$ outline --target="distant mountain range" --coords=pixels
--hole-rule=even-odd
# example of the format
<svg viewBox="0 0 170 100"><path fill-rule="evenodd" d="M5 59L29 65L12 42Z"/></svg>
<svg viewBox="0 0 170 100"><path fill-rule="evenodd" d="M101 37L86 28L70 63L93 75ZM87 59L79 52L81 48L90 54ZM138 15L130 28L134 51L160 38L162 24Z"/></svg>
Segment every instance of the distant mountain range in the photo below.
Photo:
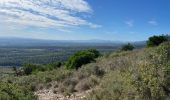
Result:
<svg viewBox="0 0 170 100"><path fill-rule="evenodd" d="M0 38L0 46L119 46L124 44L128 42L115 41L103 40L94 40L96 39L92 40L47 40L37 39L21 38L17 38L10 37L6 38ZM145 43L145 41L140 41L138 42L132 42L133 44L138 45L144 45Z"/></svg>

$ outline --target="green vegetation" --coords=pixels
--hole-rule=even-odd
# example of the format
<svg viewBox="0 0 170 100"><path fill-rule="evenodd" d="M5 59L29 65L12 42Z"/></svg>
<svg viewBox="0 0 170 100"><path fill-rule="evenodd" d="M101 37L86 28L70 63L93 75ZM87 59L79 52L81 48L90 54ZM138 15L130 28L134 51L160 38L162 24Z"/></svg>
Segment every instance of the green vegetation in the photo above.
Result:
<svg viewBox="0 0 170 100"><path fill-rule="evenodd" d="M61 67L62 63L60 62L55 62L53 63L52 63L45 65L31 64L25 64L24 67L19 70L21 72L26 75L29 75L33 73L38 73L36 72L43 71L41 72L46 71L53 70L58 68ZM23 69L23 73L22 71Z"/></svg>
<svg viewBox="0 0 170 100"><path fill-rule="evenodd" d="M95 48L101 52L102 54L107 53L108 53L112 52L118 48L120 47L118 46L83 46L75 45L77 46L45 46L21 47L0 47L0 66L12 67L15 66L20 67L24 64L29 64L27 63L36 64L47 64L52 63L57 61L60 62L67 61L68 58L76 52L82 50L86 50L91 48Z"/></svg>
<svg viewBox="0 0 170 100"><path fill-rule="evenodd" d="M5 100L37 100L37 98L34 94L38 91L43 90L52 90L54 94L61 94L64 96L69 96L75 93L83 93L88 90L92 90L89 95L85 96L85 100L170 100L170 42L165 42L157 46L152 47L148 48L138 49L132 51L128 50L119 51L106 55L101 55L98 50L92 49L88 49L79 51L69 58L67 62L65 63L56 62L42 65L38 64L27 64L22 68L17 69L14 66L12 71L11 69L6 76L1 76L0 85L0 99Z"/></svg>
<svg viewBox="0 0 170 100"><path fill-rule="evenodd" d="M159 36L153 36L148 39L147 43L147 47L152 47L157 46L164 42L170 41L170 36L168 35L161 35Z"/></svg>
<svg viewBox="0 0 170 100"><path fill-rule="evenodd" d="M74 54L74 55L70 57L68 61L66 66L68 70L69 69L77 69L81 67L82 65L87 64L93 61L95 61L95 58L99 57L100 55L99 51L98 51L94 49L88 49L90 50L86 50L80 51Z"/></svg>
<svg viewBox="0 0 170 100"><path fill-rule="evenodd" d="M32 94L34 93L32 93L28 90L26 89L28 88L21 87L17 85L8 83L2 83L1 81L0 86L0 100L37 100L37 97Z"/></svg>
<svg viewBox="0 0 170 100"><path fill-rule="evenodd" d="M135 47L131 44L129 43L127 44L123 46L122 46L121 50L124 51L132 51L134 48Z"/></svg>
<svg viewBox="0 0 170 100"><path fill-rule="evenodd" d="M170 56L170 43L164 43L159 46L159 47L140 50L138 51L128 52L124 55L120 54L118 54L122 56L112 56L105 58L103 58L100 60L98 65L101 65L101 67L104 65L109 67L102 68L104 69L106 74L104 76L101 80L101 84L99 85L100 87L94 92L90 94L92 95L86 99L91 100L163 100L167 99L166 100L170 99L169 95L170 93L170 83L169 78L170 72L169 68ZM107 62L112 61L111 64Z"/></svg>
<svg viewBox="0 0 170 100"><path fill-rule="evenodd" d="M61 67L62 66L62 62L52 62L54 63L47 64L46 67L47 70L53 70Z"/></svg>

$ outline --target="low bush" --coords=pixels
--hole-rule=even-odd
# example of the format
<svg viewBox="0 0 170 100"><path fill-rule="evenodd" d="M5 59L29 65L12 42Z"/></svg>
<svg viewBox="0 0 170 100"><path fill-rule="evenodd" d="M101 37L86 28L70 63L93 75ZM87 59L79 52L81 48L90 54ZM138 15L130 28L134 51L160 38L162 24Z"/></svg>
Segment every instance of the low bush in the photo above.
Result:
<svg viewBox="0 0 170 100"><path fill-rule="evenodd" d="M46 65L32 64L25 64L24 67L20 70L23 70L23 72L25 75L29 75L33 73L37 73L41 71L41 72L46 71L48 71L56 69L61 67L62 63L60 62L54 62Z"/></svg>
<svg viewBox="0 0 170 100"><path fill-rule="evenodd" d="M60 62L54 62L46 65L46 70L53 70L61 67L62 63Z"/></svg>
<svg viewBox="0 0 170 100"><path fill-rule="evenodd" d="M90 78L86 78L82 80L75 86L75 90L81 92L88 90L95 87L98 83L96 79L97 78L88 77Z"/></svg>
<svg viewBox="0 0 170 100"><path fill-rule="evenodd" d="M92 64L89 64L80 69L79 72L80 73L79 76L82 76L80 75L88 77L93 75L97 77L102 77L105 73L105 71L101 68L95 64L94 63L90 63ZM77 72L77 74L78 74L78 73Z"/></svg>
<svg viewBox="0 0 170 100"><path fill-rule="evenodd" d="M1 81L0 86L0 100L37 100L37 97L35 96L34 95L32 92L27 89L28 88L22 87L14 84L6 83L2 83Z"/></svg>
<svg viewBox="0 0 170 100"><path fill-rule="evenodd" d="M33 73L34 71L34 73L40 71L45 71L46 70L44 66L35 64L25 64L23 68L24 74L29 75Z"/></svg>

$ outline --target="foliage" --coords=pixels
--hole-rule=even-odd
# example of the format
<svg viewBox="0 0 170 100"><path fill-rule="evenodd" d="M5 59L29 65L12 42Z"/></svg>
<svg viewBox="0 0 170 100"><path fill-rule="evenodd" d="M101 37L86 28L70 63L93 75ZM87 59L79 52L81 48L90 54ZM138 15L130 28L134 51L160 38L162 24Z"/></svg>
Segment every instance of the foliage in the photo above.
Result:
<svg viewBox="0 0 170 100"><path fill-rule="evenodd" d="M100 56L101 55L99 51L95 49L90 49L86 51L92 53L93 53L94 56L92 57L96 58Z"/></svg>
<svg viewBox="0 0 170 100"><path fill-rule="evenodd" d="M106 53L111 52L115 50L119 47L119 45L113 46L108 46L102 45L98 46L94 46L90 44L88 46L76 44L75 46L69 46L71 45L65 46L37 46L29 47L31 46L17 47L4 47L6 46L1 47L0 52L1 57L0 58L0 66L14 66L21 67L23 64L28 63L45 64L54 63L52 62L58 61L60 62L67 61L68 58L76 52L81 50L85 50L90 48L94 48L98 49L101 53Z"/></svg>
<svg viewBox="0 0 170 100"><path fill-rule="evenodd" d="M66 65L67 69L77 69L81 67L82 65L87 64L93 61L95 61L95 58L99 57L100 55L99 51L98 51L94 49L88 49L90 50L86 50L80 51L76 53L72 56L70 57Z"/></svg>
<svg viewBox="0 0 170 100"><path fill-rule="evenodd" d="M47 65L31 64L25 64L23 68L23 71L25 75L29 75L33 73L38 73L36 72L43 71L41 72L46 71L53 70L61 67L62 63L60 62L54 62L52 63L51 63Z"/></svg>
<svg viewBox="0 0 170 100"><path fill-rule="evenodd" d="M65 95L68 95L74 92L78 92L76 91L82 92L88 89L95 87L98 83L98 81L104 74L103 70L98 67L93 65L94 64L88 64L90 65L86 65L86 67L83 67L76 71L74 70L67 70L62 67L60 68L55 69L42 72L41 71L27 76L21 76L17 77L11 76L0 80L0 83L3 82L14 84L25 88L26 90L34 92L43 89L49 89L54 90L55 93L61 93Z"/></svg>
<svg viewBox="0 0 170 100"><path fill-rule="evenodd" d="M74 57L79 59L85 57L85 60L90 59L91 61L96 60L95 62L87 64L82 63L82 67L78 67L77 70L67 70L60 66L61 63L56 62L56 63L45 65L38 65L30 64L26 65L28 69L27 68L28 73L35 73L25 76L20 76L18 77L12 76L1 78L0 83L0 99L5 100L10 100L10 97L14 98L17 100L32 100L36 99L32 92L42 89L48 89L53 90L54 93L60 93L66 95L64 96L70 95L75 92L84 92L88 90L92 90L89 95L84 99L91 100L169 100L170 98L170 43L166 42L158 46L159 47L145 48L140 50L119 52L115 52L107 56L102 56L97 59L94 59L101 54L95 50L86 50L80 51L70 58L69 60ZM75 59L71 61L80 61ZM29 72L29 68L31 68L31 72ZM79 63L83 60L79 60L81 61L77 63Z"/></svg>
<svg viewBox="0 0 170 100"><path fill-rule="evenodd" d="M47 70L53 70L61 67L62 65L62 63L60 62L52 62L54 63L47 64L46 67Z"/></svg>
<svg viewBox="0 0 170 100"><path fill-rule="evenodd" d="M170 94L170 64L170 43L164 43L159 46L159 47L140 50L138 51L134 51L125 55L116 56L112 56L104 59L104 58L99 61L98 64L100 67L104 66L108 66L110 67L105 67L106 74L104 76L101 80L101 82L100 87L87 98L87 100L169 100L170 98L169 94ZM109 63L108 64L109 61L113 61Z"/></svg>
<svg viewBox="0 0 170 100"><path fill-rule="evenodd" d="M131 44L129 43L127 44L123 46L122 46L121 50L124 51L130 51L134 49L134 46Z"/></svg>
<svg viewBox="0 0 170 100"><path fill-rule="evenodd" d="M44 66L35 64L25 64L23 68L24 74L29 75L33 73L33 72L44 71L46 70Z"/></svg>
<svg viewBox="0 0 170 100"><path fill-rule="evenodd" d="M161 35L157 36L153 36L148 39L147 43L147 47L152 47L157 46L162 43L165 42L169 41L170 37L169 35Z"/></svg>
<svg viewBox="0 0 170 100"><path fill-rule="evenodd" d="M25 88L23 87L18 86L18 85L7 83L0 83L0 100L37 100L37 97L33 95L33 93Z"/></svg>

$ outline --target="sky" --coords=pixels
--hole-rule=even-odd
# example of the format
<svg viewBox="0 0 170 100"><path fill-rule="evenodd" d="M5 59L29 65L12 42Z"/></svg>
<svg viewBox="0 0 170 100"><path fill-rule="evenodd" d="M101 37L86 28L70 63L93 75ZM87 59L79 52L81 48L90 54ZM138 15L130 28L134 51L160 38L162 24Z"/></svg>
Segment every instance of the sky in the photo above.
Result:
<svg viewBox="0 0 170 100"><path fill-rule="evenodd" d="M170 0L0 0L0 37L8 37L31 38L40 39L63 40L90 40L94 39L101 40L124 41L141 41L145 40L150 36L155 35L166 34L170 34Z"/></svg>

